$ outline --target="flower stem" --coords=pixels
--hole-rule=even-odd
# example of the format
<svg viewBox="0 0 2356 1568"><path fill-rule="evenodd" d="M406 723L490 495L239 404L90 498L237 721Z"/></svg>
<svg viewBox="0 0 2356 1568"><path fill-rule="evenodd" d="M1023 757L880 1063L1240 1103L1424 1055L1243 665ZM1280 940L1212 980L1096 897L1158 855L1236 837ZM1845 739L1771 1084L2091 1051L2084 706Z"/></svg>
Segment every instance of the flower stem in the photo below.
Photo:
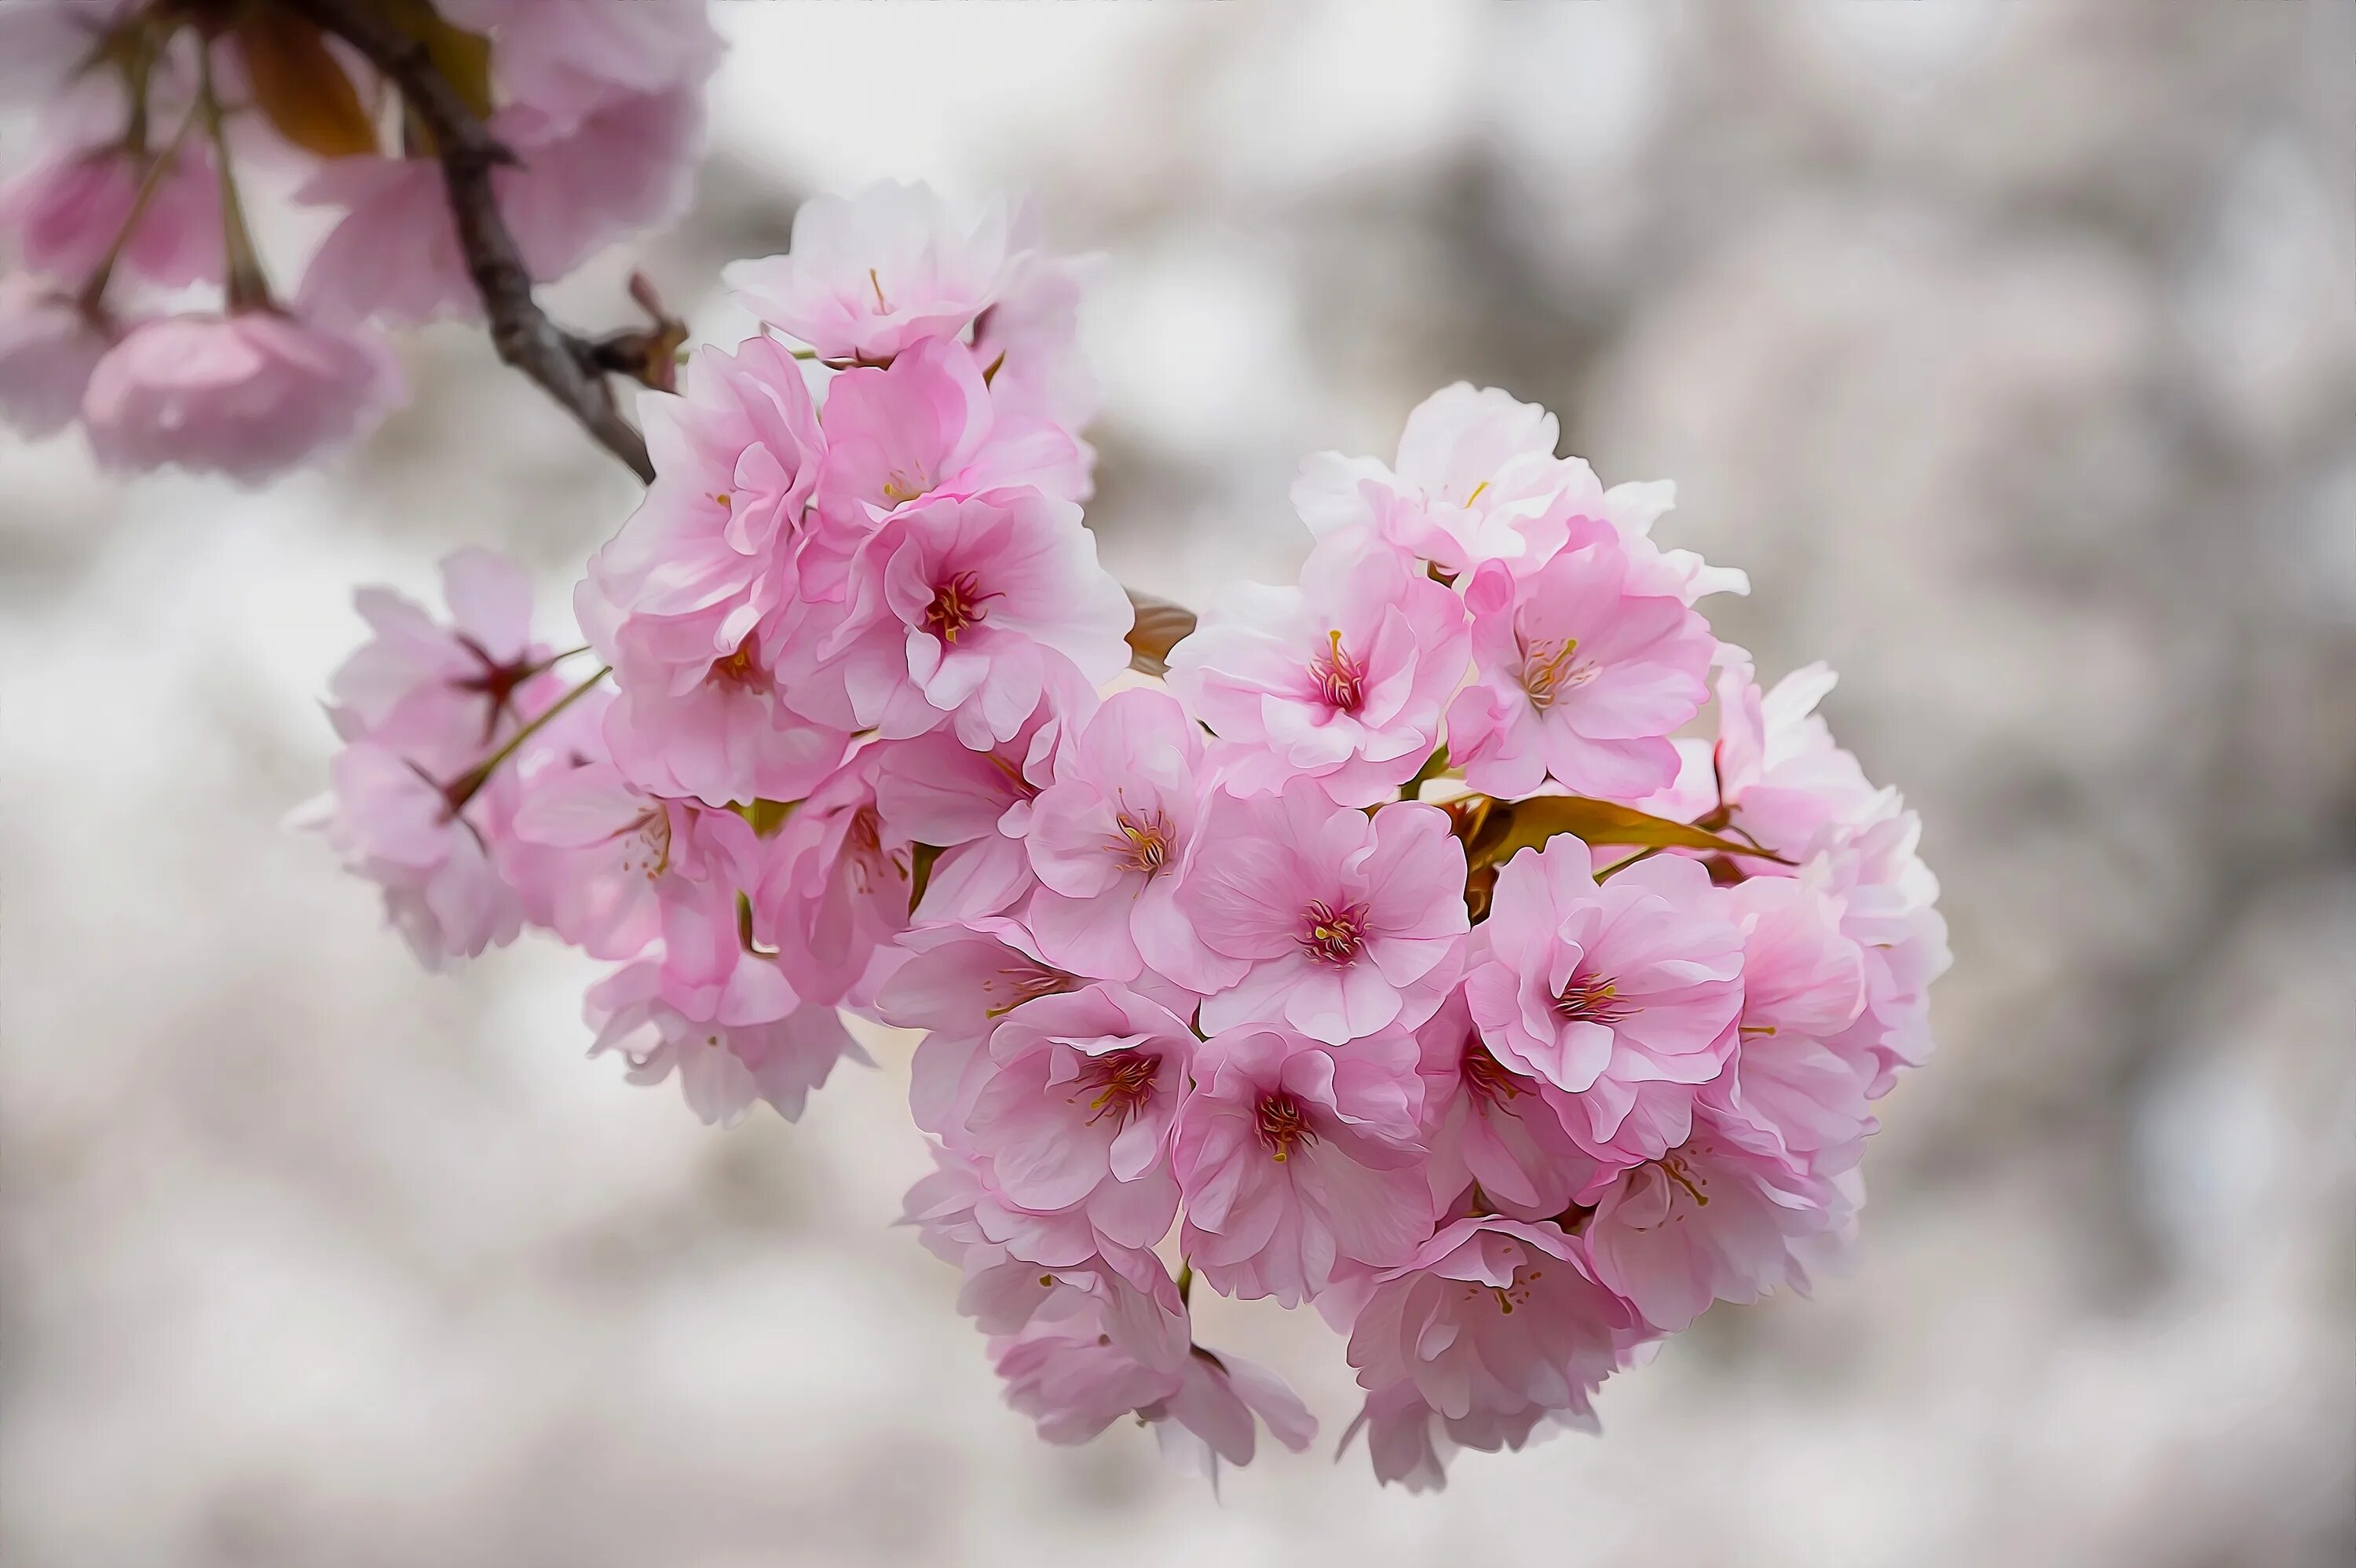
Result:
<svg viewBox="0 0 2356 1568"><path fill-rule="evenodd" d="M85 315L97 316L113 271L168 172L177 162L180 150L200 117L200 111L193 107L166 148L161 154L148 153L150 161L136 189L123 222L79 296L78 304Z"/></svg>
<svg viewBox="0 0 2356 1568"><path fill-rule="evenodd" d="M209 48L199 51L198 110L214 149L218 166L225 252L225 290L227 307L230 313L274 308L274 302L244 212L223 127L223 116L213 81Z"/></svg>
<svg viewBox="0 0 2356 1568"><path fill-rule="evenodd" d="M498 768L515 753L521 744L611 673L611 667L604 667L560 698L546 709L528 722L487 758L443 789L450 814L454 816L478 793Z"/></svg>

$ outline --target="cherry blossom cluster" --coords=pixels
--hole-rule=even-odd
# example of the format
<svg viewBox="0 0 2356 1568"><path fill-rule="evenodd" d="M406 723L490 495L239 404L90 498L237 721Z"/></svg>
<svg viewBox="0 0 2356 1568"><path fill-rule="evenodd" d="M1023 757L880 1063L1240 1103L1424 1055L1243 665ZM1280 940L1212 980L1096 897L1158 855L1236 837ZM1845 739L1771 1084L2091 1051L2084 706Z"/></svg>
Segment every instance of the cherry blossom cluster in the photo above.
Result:
<svg viewBox="0 0 2356 1568"><path fill-rule="evenodd" d="M0 231L13 237L16 269L0 275L0 417L29 436L80 421L100 463L116 470L178 466L255 482L369 432L405 394L384 329L480 312L428 129L358 54L282 0L14 0L0 26L6 81L29 87L38 111L38 154L0 193ZM491 176L498 208L531 279L555 279L624 231L658 220L682 197L702 126L701 90L720 54L701 0L369 0L375 13L421 47L509 156ZM286 197L292 228L325 229L290 291L275 287L250 216L262 193Z"/></svg>
<svg viewBox="0 0 2356 1568"><path fill-rule="evenodd" d="M1155 646L1083 527L1094 390L1073 336L1081 272L1004 208L960 212L922 189L888 186L803 208L788 251L726 272L765 331L732 348L704 347L642 409L659 475L575 592L582 648L534 640L522 573L471 551L445 564L446 621L382 591L360 598L375 635L336 676L330 709L344 742L316 819L427 964L472 956L534 925L616 966L587 995L595 1044L721 1122L764 1100L790 1119L856 1045L842 1014L916 1031L910 1110L936 1160L905 1210L926 1246L955 1266L1009 1399L1052 1442L1078 1442L1127 1417L1204 1467L1249 1459L1260 1431L1299 1449L1316 1423L1279 1378L1194 1337L1194 1292L1314 1307L1341 1332L1365 1400L1355 1422L1382 1480L1436 1487L1454 1448L1516 1448L1550 1429L1591 1426L1598 1386L1711 1305L1806 1285L1853 1238L1872 1101L1930 1050L1925 989L1948 959L1915 817L1835 744L1815 709L1833 682L1815 667L1762 691L1745 653L1717 639L1697 604L1746 581L1652 538L1670 486L1601 484L1541 409L1460 383L1412 411L1392 460L1313 456L1292 491L1311 547L1296 583L1235 586L1173 646Z"/></svg>

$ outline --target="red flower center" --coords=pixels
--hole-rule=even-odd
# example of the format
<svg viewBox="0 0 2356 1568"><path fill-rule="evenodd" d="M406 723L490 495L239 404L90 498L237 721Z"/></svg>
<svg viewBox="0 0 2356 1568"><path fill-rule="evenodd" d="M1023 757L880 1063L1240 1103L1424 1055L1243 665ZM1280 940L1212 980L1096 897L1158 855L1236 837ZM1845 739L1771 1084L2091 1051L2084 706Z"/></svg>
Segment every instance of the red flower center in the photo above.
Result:
<svg viewBox="0 0 2356 1568"><path fill-rule="evenodd" d="M1078 1093L1096 1092L1087 1104L1091 1111L1088 1125L1111 1117L1117 1130L1125 1128L1141 1113L1152 1094L1161 1064L1159 1056L1134 1050L1123 1050L1090 1059L1076 1080Z"/></svg>
<svg viewBox="0 0 2356 1568"><path fill-rule="evenodd" d="M1276 1163L1285 1163L1296 1147L1315 1143L1316 1137L1299 1102L1288 1093L1280 1093L1261 1097L1256 1111L1256 1125L1258 1136Z"/></svg>
<svg viewBox="0 0 2356 1568"><path fill-rule="evenodd" d="M1309 673L1324 702L1341 712L1355 714L1363 706L1365 672L1363 663L1344 650L1341 630L1329 630L1330 647L1312 663Z"/></svg>
<svg viewBox="0 0 2356 1568"><path fill-rule="evenodd" d="M1321 900L1309 903L1302 912L1302 930L1297 940L1312 962L1337 965L1351 963L1365 945L1365 909L1362 904L1349 904L1338 909Z"/></svg>
<svg viewBox="0 0 2356 1568"><path fill-rule="evenodd" d="M971 571L959 571L936 588L935 595L924 613L923 624L948 644L955 644L960 633L985 618L984 604L1000 594L982 592L978 576Z"/></svg>
<svg viewBox="0 0 2356 1568"><path fill-rule="evenodd" d="M1554 1000L1554 1012L1567 1021L1580 1021L1610 1025L1626 1018L1632 1009L1616 1001L1616 983L1606 977L1581 974L1574 976Z"/></svg>

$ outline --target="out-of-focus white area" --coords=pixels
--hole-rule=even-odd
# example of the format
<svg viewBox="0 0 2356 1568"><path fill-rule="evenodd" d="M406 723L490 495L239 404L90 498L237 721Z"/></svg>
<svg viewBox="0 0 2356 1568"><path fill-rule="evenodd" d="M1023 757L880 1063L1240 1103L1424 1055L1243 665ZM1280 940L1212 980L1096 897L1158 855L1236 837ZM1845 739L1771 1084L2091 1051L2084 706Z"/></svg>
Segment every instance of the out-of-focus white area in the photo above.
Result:
<svg viewBox="0 0 2356 1568"><path fill-rule="evenodd" d="M1001 1405L948 1271L888 1222L925 1157L904 1112L905 1042L823 1091L798 1127L764 1115L724 1135L581 1052L582 963L532 940L445 980L418 974L363 889L278 821L319 785L330 735L311 700L360 630L348 591L371 578L426 592L440 552L483 540L533 564L555 627L582 559L625 515L635 485L460 327L406 345L420 399L362 453L259 494L172 478L102 482L75 442L0 445L0 765L1 1554L10 1563L471 1565L1479 1563L2345 1565L2356 1549L2356 8L2343 0L1716 0L1655 4L829 4L728 0L712 157L684 221L552 292L576 323L618 323L634 258L709 332L741 323L714 290L720 261L777 248L801 195L886 176L1033 193L1060 242L1108 253L1088 329L1108 391L1095 525L1125 579L1196 603L1231 576L1288 572L1306 547L1283 495L1303 451L1383 452L1420 395L1462 376L1548 402L1605 478L1675 476L1683 500L1662 535L1751 571L1757 596L1713 613L1772 671L1832 659L1836 731L1924 813L1958 960L1937 995L1944 1053L1884 1104L1859 1272L1804 1300L1718 1311L1601 1397L1604 1436L1460 1461L1443 1496L1376 1493L1360 1454L1328 1457L1355 1405L1339 1344L1308 1314L1213 1302L1202 1335L1290 1371L1328 1424L1316 1453L1267 1456L1213 1497L1125 1426L1082 1450L1047 1448Z"/></svg>

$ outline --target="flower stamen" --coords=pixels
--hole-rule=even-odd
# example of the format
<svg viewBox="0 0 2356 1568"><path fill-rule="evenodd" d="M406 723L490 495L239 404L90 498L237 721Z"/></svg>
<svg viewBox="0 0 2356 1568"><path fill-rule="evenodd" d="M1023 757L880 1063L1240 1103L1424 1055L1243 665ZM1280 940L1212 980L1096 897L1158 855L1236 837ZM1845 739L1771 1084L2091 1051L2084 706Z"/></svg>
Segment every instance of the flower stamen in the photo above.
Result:
<svg viewBox="0 0 2356 1568"><path fill-rule="evenodd" d="M1256 1125L1258 1136L1276 1163L1286 1163L1296 1147L1313 1144L1317 1138L1301 1106L1290 1094L1280 1093L1262 1097L1256 1110Z"/></svg>

